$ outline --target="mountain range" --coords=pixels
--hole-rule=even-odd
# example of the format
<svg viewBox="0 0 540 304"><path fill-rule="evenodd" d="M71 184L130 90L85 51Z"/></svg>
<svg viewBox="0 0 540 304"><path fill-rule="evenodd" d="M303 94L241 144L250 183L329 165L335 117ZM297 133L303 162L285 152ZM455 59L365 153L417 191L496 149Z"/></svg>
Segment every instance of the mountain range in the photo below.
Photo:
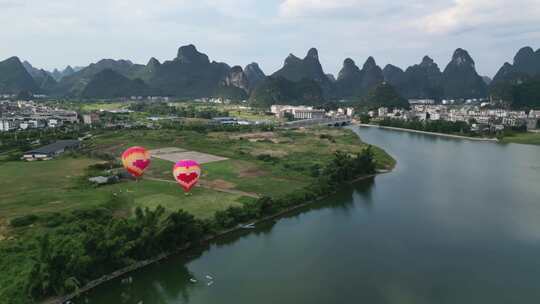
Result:
<svg viewBox="0 0 540 304"><path fill-rule="evenodd" d="M268 76L262 71L257 63L251 63L244 68L210 60L206 54L200 52L191 44L180 47L175 58L162 62L152 57L147 64L136 64L128 60L103 59L84 67L74 68L68 65L63 71L55 70L51 72L36 68L26 61L21 62L16 56L0 62L0 93L15 94L23 91L53 96L89 99L155 95L187 98L212 97L216 96L238 99L249 99L253 104L266 105L274 103L296 103L317 104L329 100L340 100L359 101L366 100L378 89L387 92L394 90L404 99L419 98L443 99L480 98L490 95L511 102L515 99L515 92L523 83L535 81L540 72L540 50L535 51L529 47L522 48L517 53L512 64L505 63L492 80L477 73L474 61L466 50L459 48L455 50L451 59L443 70L428 56L424 56L419 64L413 65L404 70L388 63L382 70L373 57L368 57L360 69L352 58L346 58L336 78L324 72L317 49L311 48L302 59L291 53L284 61L282 68Z"/></svg>

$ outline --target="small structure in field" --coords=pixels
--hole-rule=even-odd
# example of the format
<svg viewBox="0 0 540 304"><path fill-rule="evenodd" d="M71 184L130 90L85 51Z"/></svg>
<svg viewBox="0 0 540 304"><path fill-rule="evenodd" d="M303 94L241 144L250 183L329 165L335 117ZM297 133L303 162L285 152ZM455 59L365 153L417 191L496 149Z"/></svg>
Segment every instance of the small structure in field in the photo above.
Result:
<svg viewBox="0 0 540 304"><path fill-rule="evenodd" d="M67 150L73 150L79 148L80 144L80 140L61 140L51 144L47 145L37 149L25 152L23 155L23 159L28 161L37 160L46 160L51 159L63 153Z"/></svg>

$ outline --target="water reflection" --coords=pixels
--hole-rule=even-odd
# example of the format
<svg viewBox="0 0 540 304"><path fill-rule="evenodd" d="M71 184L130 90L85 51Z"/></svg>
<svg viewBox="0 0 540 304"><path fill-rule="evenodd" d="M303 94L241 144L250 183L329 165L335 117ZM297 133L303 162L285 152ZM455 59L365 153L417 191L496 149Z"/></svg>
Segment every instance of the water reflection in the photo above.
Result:
<svg viewBox="0 0 540 304"><path fill-rule="evenodd" d="M174 303L177 299L187 304L190 299L190 293L199 286L189 281L195 276L187 269L184 263L180 263L177 261L165 261L148 268L137 271L107 283L99 287L108 291L106 295L98 294L90 296L85 295L75 301L77 303L122 303L129 304L152 303L159 304ZM153 278L148 281L147 278Z"/></svg>
<svg viewBox="0 0 540 304"><path fill-rule="evenodd" d="M256 229L250 230L243 230L223 236L210 243L196 247L178 256L173 257L102 285L98 292L94 292L89 296L84 296L75 303L118 303L133 304L149 303L156 304L179 303L189 303L191 293L208 286L209 280L190 271L187 266L190 262L198 259L209 251L234 245L245 236L256 237L263 237L271 234L279 219L264 221L258 224ZM339 192L326 199L311 204L299 209L290 212L279 218L282 219L297 219L303 214L316 210L331 209L344 215L349 215L357 206L368 210L372 208L372 189L375 184L375 177L370 177L351 184L343 185ZM198 281L196 283L192 282L192 278ZM125 282L131 279L131 283Z"/></svg>

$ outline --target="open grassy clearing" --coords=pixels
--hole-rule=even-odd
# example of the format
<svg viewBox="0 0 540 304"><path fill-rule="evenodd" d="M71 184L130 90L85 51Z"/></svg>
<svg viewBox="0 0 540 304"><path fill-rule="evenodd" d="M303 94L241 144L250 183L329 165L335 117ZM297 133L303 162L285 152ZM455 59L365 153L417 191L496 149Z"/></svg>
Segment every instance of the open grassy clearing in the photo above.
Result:
<svg viewBox="0 0 540 304"><path fill-rule="evenodd" d="M86 167L99 161L83 158L62 158L57 160L45 161L26 162L20 161L3 163L0 167L0 180L2 180L2 187L0 187L0 217L5 218L41 212L52 212L62 210L70 210L88 206L92 206L101 202L105 199L102 193L86 189L78 189L78 185Z"/></svg>
<svg viewBox="0 0 540 304"><path fill-rule="evenodd" d="M151 180L142 180L139 182L127 182L99 188L105 190L120 194L131 203L130 206L133 210L136 206L154 208L160 205L171 211L175 211L181 209L190 213L199 218L210 218L217 210L224 210L228 207L241 205L241 202L245 202L241 195L225 193L206 188L198 187L193 188L190 195L185 195L182 189L176 183Z"/></svg>
<svg viewBox="0 0 540 304"><path fill-rule="evenodd" d="M540 133L527 132L525 133L516 133L515 135L509 136L504 137L501 142L506 143L530 144L533 145L540 145Z"/></svg>
<svg viewBox="0 0 540 304"><path fill-rule="evenodd" d="M127 130L109 131L96 136L86 144L86 149L119 155L130 146L139 145L152 149L171 147L211 154L228 158L224 160L202 165L201 187L194 188L192 196L185 196L179 186L175 184L171 171L173 162L152 157L152 163L146 174L147 179L137 183L130 181L95 188L85 182L88 166L102 161L82 157L74 158L66 156L52 161L26 162L6 162L1 165L0 176L4 184L0 191L0 221L19 216L71 210L100 205L109 201L113 195L121 193L130 203L122 207L129 215L135 206L154 207L160 204L170 210L183 209L200 218L211 217L215 212L254 198L244 196L250 194L274 196L293 192L311 183L314 179L313 172L332 159L334 152L339 150L354 153L360 152L364 147L353 132L346 129L316 128L301 130L282 130L271 132L248 133L234 132L212 132L205 134L192 131L162 130ZM380 168L391 166L394 161L383 151L375 148L374 152Z"/></svg>
<svg viewBox="0 0 540 304"><path fill-rule="evenodd" d="M282 194L284 188L293 191L312 182L312 172L317 166L321 167L331 159L335 151L346 151L352 153L358 153L365 147L353 132L347 129L315 128L302 130L282 130L271 132L253 132L249 133L235 132L214 132L203 134L192 131L160 130L147 130L113 131L94 138L92 145L93 149L110 152L119 155L125 149L132 145L141 145L151 149L169 147L206 153L229 158L228 160L204 164L202 180L217 181L224 181L228 183L227 187L243 191L268 195ZM153 177L172 180L171 172L172 162L153 158L152 165L146 174ZM374 148L380 169L393 165L393 159L382 150Z"/></svg>
<svg viewBox="0 0 540 304"><path fill-rule="evenodd" d="M245 120L256 121L268 121L276 123L282 121L274 115L269 115L260 110L256 109L251 109L244 106L239 105L225 104L214 104L194 102L178 102L173 104L178 108L194 107L198 109L206 109L210 108L215 109L222 112L228 112L230 117L234 117Z"/></svg>
<svg viewBox="0 0 540 304"><path fill-rule="evenodd" d="M86 111L97 111L102 109L105 110L109 110L124 109L129 107L130 103L122 102L111 102L109 103L85 103L81 105L81 110Z"/></svg>
<svg viewBox="0 0 540 304"><path fill-rule="evenodd" d="M22 162L12 162L4 163L0 168L0 177L3 181L3 185L0 191L0 220L4 220L19 216L31 214L40 214L78 209L96 206L111 200L112 195L122 195L130 204L124 207L131 211L135 206L148 207L154 207L160 204L171 210L183 209L201 218L211 217L218 210L222 210L246 200L242 196L199 187L194 189L192 196L185 196L181 188L173 182L169 162L157 163L154 169L162 167L161 173L169 172L168 182L145 180L139 182L127 181L112 185L95 188L85 183L83 177L85 170L89 165L100 162L86 158L73 158L65 157L50 161Z"/></svg>

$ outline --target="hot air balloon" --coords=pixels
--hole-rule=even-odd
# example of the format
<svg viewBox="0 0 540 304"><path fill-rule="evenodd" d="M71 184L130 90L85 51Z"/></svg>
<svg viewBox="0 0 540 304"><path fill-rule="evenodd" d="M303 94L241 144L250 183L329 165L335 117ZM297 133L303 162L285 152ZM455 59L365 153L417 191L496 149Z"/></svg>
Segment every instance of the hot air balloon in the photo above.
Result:
<svg viewBox="0 0 540 304"><path fill-rule="evenodd" d="M125 168L133 177L137 178L143 175L144 171L150 164L150 154L145 148L136 146L127 149L122 155L122 163Z"/></svg>
<svg viewBox="0 0 540 304"><path fill-rule="evenodd" d="M175 164L173 168L173 175L177 182L181 185L184 190L187 194L197 183L199 179L201 172L201 168L199 164L194 160L181 160Z"/></svg>

